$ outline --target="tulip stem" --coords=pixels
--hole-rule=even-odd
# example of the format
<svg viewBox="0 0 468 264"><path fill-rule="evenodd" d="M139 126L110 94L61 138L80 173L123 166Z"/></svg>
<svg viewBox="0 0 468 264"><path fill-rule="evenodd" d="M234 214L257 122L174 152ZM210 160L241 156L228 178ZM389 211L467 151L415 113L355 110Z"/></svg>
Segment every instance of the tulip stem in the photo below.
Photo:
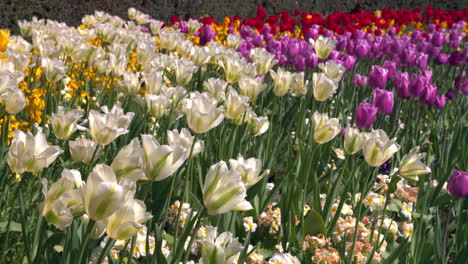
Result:
<svg viewBox="0 0 468 264"><path fill-rule="evenodd" d="M115 244L116 240L109 238L105 246L101 252L99 256L99 257L95 263L98 264L100 264L103 260L104 258L112 247Z"/></svg>
<svg viewBox="0 0 468 264"><path fill-rule="evenodd" d="M85 248L86 250L87 243L91 234L92 229L94 226L96 222L94 220L90 219L87 226L85 235L82 243L78 260L78 263L83 263L83 259Z"/></svg>

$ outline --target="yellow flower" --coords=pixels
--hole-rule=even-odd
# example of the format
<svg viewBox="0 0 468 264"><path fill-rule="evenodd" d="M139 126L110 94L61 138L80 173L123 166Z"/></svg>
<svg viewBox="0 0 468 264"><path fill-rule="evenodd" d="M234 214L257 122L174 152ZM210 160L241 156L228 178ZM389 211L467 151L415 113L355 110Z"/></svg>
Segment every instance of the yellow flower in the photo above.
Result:
<svg viewBox="0 0 468 264"><path fill-rule="evenodd" d="M4 52L7 48L7 46L9 42L10 31L6 29L1 29L0 32L0 52Z"/></svg>

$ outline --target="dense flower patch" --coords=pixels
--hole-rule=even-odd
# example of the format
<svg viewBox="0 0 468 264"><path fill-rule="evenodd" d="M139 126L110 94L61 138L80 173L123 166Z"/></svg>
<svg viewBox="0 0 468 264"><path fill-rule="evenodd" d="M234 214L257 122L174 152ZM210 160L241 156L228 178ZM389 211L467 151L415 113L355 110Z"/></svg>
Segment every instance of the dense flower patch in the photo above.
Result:
<svg viewBox="0 0 468 264"><path fill-rule="evenodd" d="M0 206L0 263L390 263L463 262L467 257L468 142L465 132L468 126L468 77L465 72L468 59L468 11L434 10L429 6L424 9L369 12L361 10L354 14L334 13L328 16L296 10L293 14L268 15L260 6L254 18L227 17L219 23L210 17L183 21L174 16L167 24L135 9L129 9L129 21L100 12L85 17L77 28L49 20L18 21L22 36L11 36L8 30L0 30L0 156Z"/></svg>

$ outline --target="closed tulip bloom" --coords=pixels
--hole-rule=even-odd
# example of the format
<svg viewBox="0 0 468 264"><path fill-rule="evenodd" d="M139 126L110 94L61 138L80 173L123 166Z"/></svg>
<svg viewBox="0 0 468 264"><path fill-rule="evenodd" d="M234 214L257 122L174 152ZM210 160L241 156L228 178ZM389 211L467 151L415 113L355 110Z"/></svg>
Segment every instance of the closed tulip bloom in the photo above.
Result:
<svg viewBox="0 0 468 264"><path fill-rule="evenodd" d="M379 130L373 130L370 134L368 140L364 143L363 147L363 151L364 157L366 161L370 166L375 167L379 167L388 160L400 149L400 145L396 143L396 139L390 140L386 133L382 130L378 129Z"/></svg>
<svg viewBox="0 0 468 264"><path fill-rule="evenodd" d="M256 69L257 71L257 75L264 75L270 71L272 67L278 63L278 61L274 59L275 55L270 53L264 49L263 48L261 49L254 49L251 51L250 58L255 64Z"/></svg>
<svg viewBox="0 0 468 264"><path fill-rule="evenodd" d="M411 76L409 83L409 92L411 95L412 96L424 96L426 88L427 82L425 77L419 74L414 74L414 72Z"/></svg>
<svg viewBox="0 0 468 264"><path fill-rule="evenodd" d="M202 94L190 99L190 103L188 108L184 110L186 115L189 127L196 133L201 134L206 132L219 125L223 121L224 117L224 111L220 108L217 107L217 101L205 94Z"/></svg>
<svg viewBox="0 0 468 264"><path fill-rule="evenodd" d="M91 140L87 139L82 135L82 136L73 141L69 141L69 145L71 157L72 157L73 161L77 162L81 162L88 165L92 162L96 162L102 152L102 148L97 145L96 143Z"/></svg>
<svg viewBox="0 0 468 264"><path fill-rule="evenodd" d="M236 160L232 159L229 160L229 165L231 170L238 172L245 184L247 189L254 185L264 177L268 175L270 171L266 169L261 175L260 172L262 165L261 160L254 158L244 159L243 155L239 155Z"/></svg>
<svg viewBox="0 0 468 264"><path fill-rule="evenodd" d="M321 70L334 80L339 81L341 80L343 75L346 70L346 68L332 60L330 60L325 63L320 63L318 66Z"/></svg>
<svg viewBox="0 0 468 264"><path fill-rule="evenodd" d="M162 72L154 70L152 70L148 73L143 75L144 85L145 83L145 88L149 93L154 94L158 94L162 88L163 74Z"/></svg>
<svg viewBox="0 0 468 264"><path fill-rule="evenodd" d="M286 71L281 68L278 68L277 72L270 70L270 73L274 83L274 86L273 91L276 96L282 96L286 95L289 89L292 82L292 75L290 72Z"/></svg>
<svg viewBox="0 0 468 264"><path fill-rule="evenodd" d="M304 72L298 72L292 74L291 93L292 96L298 97L305 96L307 93L307 88L309 83L308 79L305 83L304 80Z"/></svg>
<svg viewBox="0 0 468 264"><path fill-rule="evenodd" d="M382 67L373 65L371 69L368 79L368 85L373 89L379 88L381 89L385 88L387 82L388 76L388 70Z"/></svg>
<svg viewBox="0 0 468 264"><path fill-rule="evenodd" d="M337 118L329 118L327 114L323 114L316 112L312 115L313 122L314 136L314 140L319 144L323 144L333 139L337 135L341 132L341 126Z"/></svg>
<svg viewBox="0 0 468 264"><path fill-rule="evenodd" d="M25 133L20 130L13 131L14 138L10 146L7 157L7 162L11 170L16 173L30 172L34 173L48 167L63 151L59 146L49 146L45 136L42 131L38 131L35 136L30 132Z"/></svg>
<svg viewBox="0 0 468 264"><path fill-rule="evenodd" d="M369 129L375 121L378 110L373 104L369 104L364 102L363 101L357 109L355 119L356 124L359 128L364 129Z"/></svg>
<svg viewBox="0 0 468 264"><path fill-rule="evenodd" d="M154 118L158 119L162 117L166 112L169 108L171 104L171 101L164 95L145 94L145 98L146 104L148 111Z"/></svg>
<svg viewBox="0 0 468 264"><path fill-rule="evenodd" d="M354 77L353 82L356 86L361 87L363 87L367 85L368 78L365 76L359 75L361 74L356 74Z"/></svg>
<svg viewBox="0 0 468 264"><path fill-rule="evenodd" d="M420 149L419 145L418 147L413 148L409 153L404 156L400 162L399 169L399 175L407 177L412 176L416 176L424 174L427 174L431 172L431 169L421 161L426 155L426 153L419 153Z"/></svg>
<svg viewBox="0 0 468 264"><path fill-rule="evenodd" d="M111 166L119 180L123 178L129 179L135 181L142 179L145 179L144 166L144 152L139 142L138 138L134 138L129 144L121 148L113 160Z"/></svg>
<svg viewBox="0 0 468 264"><path fill-rule="evenodd" d="M235 90L231 90L228 94L225 102L226 108L226 118L229 119L234 120L238 120L240 124L241 123L242 123L243 116L248 106L249 97L239 95Z"/></svg>
<svg viewBox="0 0 468 264"><path fill-rule="evenodd" d="M203 264L205 264L235 263L235 262L243 248L242 244L237 240L239 239L233 237L232 233L228 232L221 233L218 237L216 227L206 227L207 231L206 237L202 241L201 258L200 262L203 261Z"/></svg>
<svg viewBox="0 0 468 264"><path fill-rule="evenodd" d="M421 98L420 96L420 101L421 103L430 105L435 103L437 95L437 88L434 84L430 84L426 86L426 87L424 95Z"/></svg>
<svg viewBox="0 0 468 264"><path fill-rule="evenodd" d="M92 219L96 221L102 220L110 216L120 208L125 200L126 191L122 186L118 184L116 175L111 167L104 164L97 164L94 168L90 175L89 175L83 192L86 214Z"/></svg>
<svg viewBox="0 0 468 264"><path fill-rule="evenodd" d="M238 83L240 92L241 95L246 96L248 97L250 102L251 102L255 101L260 93L267 88L267 84L263 83L263 80L260 78L243 77L245 78L240 79Z"/></svg>
<svg viewBox="0 0 468 264"><path fill-rule="evenodd" d="M336 80L331 78L325 73L313 73L313 92L314 98L318 101L324 101L328 99L338 88L338 84Z"/></svg>
<svg viewBox="0 0 468 264"><path fill-rule="evenodd" d="M123 110L120 106L114 105L111 111L109 112L106 106L100 107L104 113L104 115L94 110L90 110L88 118L89 122L89 132L94 142L99 145L104 146L109 144L115 139L121 135L128 133L128 127L134 115L133 111L126 114L125 115Z"/></svg>
<svg viewBox="0 0 468 264"><path fill-rule="evenodd" d="M436 109L441 109L445 106L447 97L446 95L439 95L437 96L436 96L435 100L434 105Z"/></svg>
<svg viewBox="0 0 468 264"><path fill-rule="evenodd" d="M460 198L467 197L468 195L468 173L462 171L454 170L451 177L450 178L447 183L447 189L450 194L455 197Z"/></svg>
<svg viewBox="0 0 468 264"><path fill-rule="evenodd" d="M181 167L185 160L187 150L183 147L179 145L174 145L170 146L166 145L160 145L158 141L151 135L142 135L142 143L144 152L145 166L145 170L146 176L148 180L156 181L160 181L172 175Z"/></svg>
<svg viewBox="0 0 468 264"><path fill-rule="evenodd" d="M192 78L193 74L197 67L193 65L190 61L186 60L176 60L173 65L175 70L175 74L177 82L180 86L187 86L190 82Z"/></svg>
<svg viewBox="0 0 468 264"><path fill-rule="evenodd" d="M57 113L53 113L50 120L51 122L52 129L54 133L57 138L63 140L67 139L76 131L78 127L77 122L81 119L83 115L83 111L77 109L71 110L65 113L65 112L62 106L59 105Z"/></svg>
<svg viewBox="0 0 468 264"><path fill-rule="evenodd" d="M246 196L246 187L238 172L229 169L224 161L220 161L209 168L205 181L203 189L203 201L209 215L223 214L232 211L245 211L253 209L252 205L247 201L245 200Z"/></svg>
<svg viewBox="0 0 468 264"><path fill-rule="evenodd" d="M204 147L204 141L200 140L196 141L194 146L193 146L195 138L195 137L191 135L188 129L184 128L183 127L180 131L180 133L177 129L171 130L173 131L168 130L167 133L168 144L171 145L179 145L185 148L186 152L185 159L188 159L191 153L191 158L197 155L203 151ZM192 153L189 152L192 151Z"/></svg>
<svg viewBox="0 0 468 264"><path fill-rule="evenodd" d="M379 113L387 115L389 115L393 112L394 100L393 92L391 91L384 90L380 89L376 88L378 89L374 89L373 94L373 103L377 108Z"/></svg>
<svg viewBox="0 0 468 264"><path fill-rule="evenodd" d="M408 73L406 72L398 72L395 74L394 83L394 87L396 91L398 96L403 99L408 99L412 97L412 96L409 90L409 80Z"/></svg>
<svg viewBox="0 0 468 264"><path fill-rule="evenodd" d="M334 40L330 38L324 37L320 35L317 40L309 39L309 41L314 48L317 56L320 59L326 59L335 48L336 46L336 40Z"/></svg>
<svg viewBox="0 0 468 264"><path fill-rule="evenodd" d="M366 142L367 138L367 134L365 133L360 133L358 129L354 128L347 128L345 132L344 139L344 148L346 152L347 153L352 155L358 152L362 149L363 144Z"/></svg>
<svg viewBox="0 0 468 264"><path fill-rule="evenodd" d="M146 207L143 201L138 200L134 199L127 199L124 203L120 208L107 219L106 224L106 231L107 235L113 239L118 240L125 240L129 239L133 236L144 226L141 224L147 221L153 216L148 212L146 212Z"/></svg>

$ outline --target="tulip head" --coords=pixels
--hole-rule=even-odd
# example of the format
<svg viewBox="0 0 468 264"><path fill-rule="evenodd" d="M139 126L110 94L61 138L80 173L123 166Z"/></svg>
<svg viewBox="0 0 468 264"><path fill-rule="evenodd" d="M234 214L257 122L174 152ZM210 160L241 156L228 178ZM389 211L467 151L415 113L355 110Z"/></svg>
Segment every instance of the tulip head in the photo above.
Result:
<svg viewBox="0 0 468 264"><path fill-rule="evenodd" d="M69 111L65 113L65 112L62 106L59 106L57 113L53 113L51 117L51 125L55 135L58 139L65 140L69 138L78 128L77 123L83 116L83 111L75 109Z"/></svg>
<svg viewBox="0 0 468 264"><path fill-rule="evenodd" d="M366 142L367 138L367 134L365 133L360 133L358 129L348 127L350 128L347 128L344 134L344 148L347 153L352 155L358 152L362 149L363 144Z"/></svg>
<svg viewBox="0 0 468 264"><path fill-rule="evenodd" d="M312 115L313 122L314 136L314 140L319 144L323 144L333 139L337 135L341 132L341 126L337 118L329 118L327 114L323 114L316 112Z"/></svg>
<svg viewBox="0 0 468 264"><path fill-rule="evenodd" d="M374 167L378 167L388 160L400 149L400 145L396 143L396 139L390 140L387 135L384 131L379 129L380 130L374 130L370 133L369 137L363 146L363 151L364 157L366 161L370 166Z"/></svg>
<svg viewBox="0 0 468 264"><path fill-rule="evenodd" d="M387 115L389 115L392 113L394 104L394 96L392 91L383 90L378 88L375 88L373 92L373 103L377 108L379 113Z"/></svg>
<svg viewBox="0 0 468 264"><path fill-rule="evenodd" d="M328 99L338 88L338 82L335 80L331 78L325 73L313 73L313 92L314 98L318 101L324 101Z"/></svg>
<svg viewBox="0 0 468 264"><path fill-rule="evenodd" d="M143 227L142 223L146 222L147 220L151 219L152 215L146 211L146 206L141 200L130 199L125 201L123 205L114 213L107 219L106 224L106 231L108 236L116 240L127 240L133 236Z"/></svg>
<svg viewBox="0 0 468 264"><path fill-rule="evenodd" d="M451 177L449 179L447 183L447 189L450 194L455 197L460 198L467 197L468 195L468 173L462 171L454 170Z"/></svg>
<svg viewBox="0 0 468 264"><path fill-rule="evenodd" d="M378 109L372 104L368 104L364 102L362 102L358 108L356 112L356 114L355 121L357 126L362 129L368 129L371 127L375 120Z"/></svg>
<svg viewBox="0 0 468 264"><path fill-rule="evenodd" d="M399 168L398 170L400 175L405 177L416 176L429 173L431 172L431 169L421 161L426 155L426 153L419 153L420 147L419 149L419 146L410 151L409 153L404 156L400 162Z"/></svg>

